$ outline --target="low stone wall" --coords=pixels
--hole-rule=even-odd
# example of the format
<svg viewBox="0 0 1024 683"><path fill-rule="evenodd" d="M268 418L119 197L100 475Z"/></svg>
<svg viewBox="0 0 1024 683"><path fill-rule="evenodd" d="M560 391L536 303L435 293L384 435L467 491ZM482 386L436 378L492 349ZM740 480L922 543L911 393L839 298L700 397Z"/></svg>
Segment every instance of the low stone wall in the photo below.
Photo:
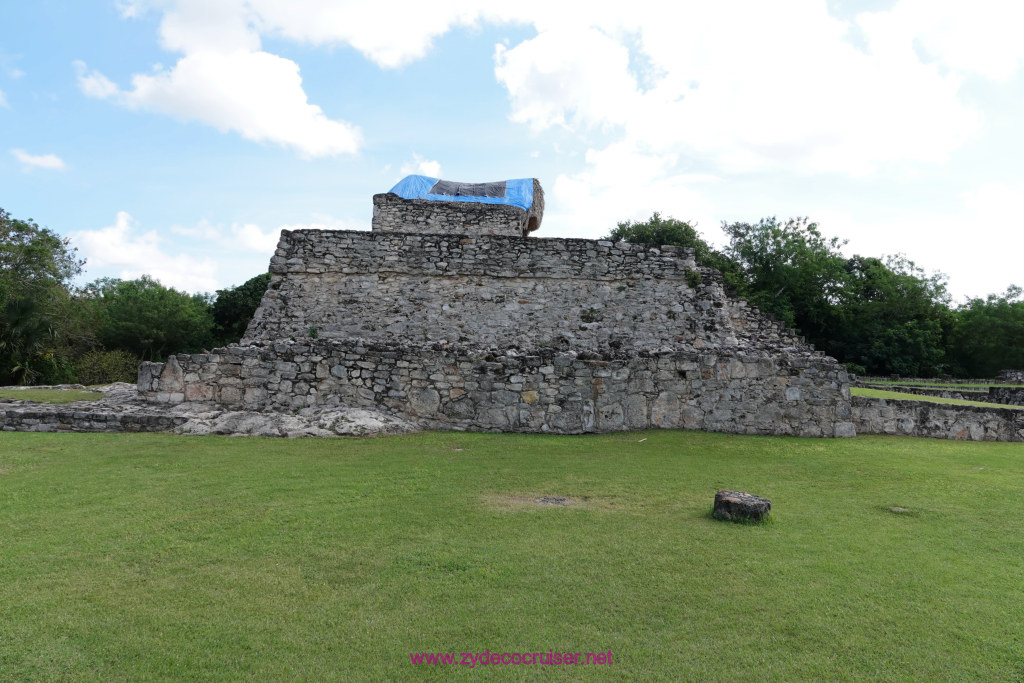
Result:
<svg viewBox="0 0 1024 683"><path fill-rule="evenodd" d="M981 401L990 401L990 394L988 390L977 390L946 388L932 388L894 384L855 382L854 385L866 388L898 392L907 394L936 397L950 399Z"/></svg>
<svg viewBox="0 0 1024 683"><path fill-rule="evenodd" d="M854 436L847 373L830 358L797 351L784 356L677 353L600 358L547 351L492 353L444 345L393 344L378 341L321 339L223 348L208 354L177 355L164 364L146 363L139 369L140 396L154 402L210 401L247 410L299 410L313 406L344 406L382 409L431 429L572 433L599 432L656 427L695 429L752 434L782 434L808 436Z"/></svg>
<svg viewBox="0 0 1024 683"><path fill-rule="evenodd" d="M997 382L1016 383L1024 383L1024 370L1005 369L998 372L995 379Z"/></svg>
<svg viewBox="0 0 1024 683"><path fill-rule="evenodd" d="M987 400L994 403L998 403L1008 405L1024 405L1024 387L998 387L994 386L989 388Z"/></svg>
<svg viewBox="0 0 1024 683"><path fill-rule="evenodd" d="M518 207L504 204L437 201L406 199L392 193L374 195L372 225L373 231L390 232L417 232L430 234L461 235L472 234L522 237L526 235L528 224L528 212Z"/></svg>
<svg viewBox="0 0 1024 683"><path fill-rule="evenodd" d="M852 396L853 420L858 434L888 434L947 439L981 441L1024 441L1024 410L938 404L933 402L893 400Z"/></svg>
<svg viewBox="0 0 1024 683"><path fill-rule="evenodd" d="M150 406L136 410L113 410L107 406L89 406L81 403L61 405L39 404L25 404L20 401L7 405L0 403L0 431L57 432L158 432L169 431L187 422L188 416L170 415L154 406Z"/></svg>

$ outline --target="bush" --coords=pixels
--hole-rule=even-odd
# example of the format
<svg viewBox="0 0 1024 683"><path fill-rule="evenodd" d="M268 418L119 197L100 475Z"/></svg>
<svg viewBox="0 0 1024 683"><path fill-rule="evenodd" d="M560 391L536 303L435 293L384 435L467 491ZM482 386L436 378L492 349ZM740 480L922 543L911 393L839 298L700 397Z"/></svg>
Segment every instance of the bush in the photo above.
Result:
<svg viewBox="0 0 1024 683"><path fill-rule="evenodd" d="M86 286L82 305L92 313L96 338L105 349L129 351L146 360L161 360L174 353L194 353L211 344L213 337L213 316L207 295L185 293L162 285L150 277L145 275L135 280L102 279Z"/></svg>
<svg viewBox="0 0 1024 683"><path fill-rule="evenodd" d="M862 376L867 374L867 369L863 365L852 362L847 362L843 364L848 373L855 375Z"/></svg>
<svg viewBox="0 0 1024 683"><path fill-rule="evenodd" d="M114 382L126 382L133 383L137 381L138 366L141 362L140 358L128 352L120 350L112 351L91 351L80 357L75 365L75 373L79 382L86 385L107 384Z"/></svg>

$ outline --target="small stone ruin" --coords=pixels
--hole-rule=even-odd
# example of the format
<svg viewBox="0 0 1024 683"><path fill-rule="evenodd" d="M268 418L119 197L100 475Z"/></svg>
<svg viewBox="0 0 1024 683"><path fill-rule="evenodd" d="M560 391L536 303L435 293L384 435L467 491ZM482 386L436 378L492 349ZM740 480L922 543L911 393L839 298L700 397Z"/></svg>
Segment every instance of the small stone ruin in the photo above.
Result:
<svg viewBox="0 0 1024 683"><path fill-rule="evenodd" d="M725 490L718 490L715 496L712 515L718 519L736 521L760 521L771 513L771 500L762 497L744 492Z"/></svg>
<svg viewBox="0 0 1024 683"><path fill-rule="evenodd" d="M995 382L1008 383L1024 383L1024 370L1019 370L1005 369L998 372L995 378Z"/></svg>

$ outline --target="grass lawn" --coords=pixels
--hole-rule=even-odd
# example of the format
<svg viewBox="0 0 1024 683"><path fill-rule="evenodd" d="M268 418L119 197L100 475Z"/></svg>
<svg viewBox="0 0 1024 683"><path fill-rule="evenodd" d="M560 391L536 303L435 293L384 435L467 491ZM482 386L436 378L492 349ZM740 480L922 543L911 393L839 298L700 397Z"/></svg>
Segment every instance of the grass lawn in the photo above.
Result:
<svg viewBox="0 0 1024 683"><path fill-rule="evenodd" d="M862 378L861 381L870 384L875 384L948 389L975 390L986 390L991 386L1011 387L1018 388L1024 386L1019 384L999 383L992 381L970 381L958 383L953 382L927 381L910 381L894 380L882 378Z"/></svg>
<svg viewBox="0 0 1024 683"><path fill-rule="evenodd" d="M95 401L103 398L103 393L78 390L44 389L25 389L23 390L0 390L0 398L7 398L26 401L57 404L64 404L76 401Z"/></svg>
<svg viewBox="0 0 1024 683"><path fill-rule="evenodd" d="M874 398L931 402L943 404L976 406L989 408L1024 409L1024 406L1017 406L1004 404L958 399L944 398L906 393L894 391L854 387L850 390L852 395Z"/></svg>
<svg viewBox="0 0 1024 683"><path fill-rule="evenodd" d="M1024 516L1018 513L1024 470L1024 445L884 437L822 440L659 431L576 437L434 433L377 439L287 440L163 435L0 433L0 680L590 680L1020 680L1024 675ZM477 667L412 665L411 652L484 652L613 652L611 665ZM716 488L741 489L773 499L772 523L751 526L714 521L707 514ZM540 496L567 497L569 506L536 505Z"/></svg>

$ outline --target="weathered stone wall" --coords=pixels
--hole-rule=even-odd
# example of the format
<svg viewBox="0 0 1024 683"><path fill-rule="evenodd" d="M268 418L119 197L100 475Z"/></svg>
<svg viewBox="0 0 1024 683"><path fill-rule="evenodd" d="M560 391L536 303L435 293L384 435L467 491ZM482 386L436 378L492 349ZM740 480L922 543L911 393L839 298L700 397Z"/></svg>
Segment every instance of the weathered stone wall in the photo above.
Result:
<svg viewBox="0 0 1024 683"><path fill-rule="evenodd" d="M761 312L725 294L719 272L697 266L690 250L601 241L393 232L284 231L270 267L273 278L241 345L205 354L173 356L166 364L143 364L139 379L140 395L153 402L209 401L246 410L293 411L338 405L382 409L427 428L575 433L668 427L760 434L854 436L846 371Z"/></svg>
<svg viewBox="0 0 1024 683"><path fill-rule="evenodd" d="M505 204L491 204L479 202L435 201L415 199L406 199L394 193L381 193L373 196L372 230L384 232L414 232L430 234L469 235L495 235L523 237L539 228L542 221L545 205L544 192L538 180L533 178L533 202L528 210Z"/></svg>
<svg viewBox="0 0 1024 683"><path fill-rule="evenodd" d="M373 195L372 231L391 232L415 232L431 234L455 234L498 235L522 237L527 233L528 221L528 212L516 206L470 202L451 202L405 199L393 193Z"/></svg>
<svg viewBox="0 0 1024 683"><path fill-rule="evenodd" d="M852 396L853 419L858 434L889 434L959 440L986 441L1024 441L1024 410L992 408L958 405L946 405L930 402L893 400Z"/></svg>
<svg viewBox="0 0 1024 683"><path fill-rule="evenodd" d="M853 386L924 396L932 396L940 398L979 401L990 401L990 394L988 390L976 390L936 387L932 388L899 384L885 384L870 382L859 382L853 382Z"/></svg>
<svg viewBox="0 0 1024 683"><path fill-rule="evenodd" d="M727 298L717 271L696 266L691 250L588 240L457 236L339 231L284 231L271 265L271 284L241 343L311 337L460 343L482 348L546 348L598 352L731 349L735 352L811 351L795 334L743 302Z"/></svg>
<svg viewBox="0 0 1024 683"><path fill-rule="evenodd" d="M1024 370L1005 369L998 372L995 379L999 382L1016 383L1024 383Z"/></svg>
<svg viewBox="0 0 1024 683"><path fill-rule="evenodd" d="M18 403L8 405L0 404L0 431L55 432L157 432L168 431L187 422L189 416L171 415L153 410L115 411L108 408L77 405L26 404Z"/></svg>
<svg viewBox="0 0 1024 683"><path fill-rule="evenodd" d="M1024 405L1024 388L1018 387L1001 387L993 386L989 387L987 400L994 403L998 403L1008 405Z"/></svg>
<svg viewBox="0 0 1024 683"><path fill-rule="evenodd" d="M697 429L754 434L789 434L807 436L853 436L847 373L831 359L809 353L780 356L677 353L591 360L571 354L542 351L532 354L491 354L453 346L404 344L381 341L319 339L220 349L208 354L180 355L163 364L144 364L140 371L139 392L150 401L172 403L188 400L208 400L249 410L297 410L316 405L341 405L383 408L425 427L438 429L580 433L656 427Z"/></svg>

